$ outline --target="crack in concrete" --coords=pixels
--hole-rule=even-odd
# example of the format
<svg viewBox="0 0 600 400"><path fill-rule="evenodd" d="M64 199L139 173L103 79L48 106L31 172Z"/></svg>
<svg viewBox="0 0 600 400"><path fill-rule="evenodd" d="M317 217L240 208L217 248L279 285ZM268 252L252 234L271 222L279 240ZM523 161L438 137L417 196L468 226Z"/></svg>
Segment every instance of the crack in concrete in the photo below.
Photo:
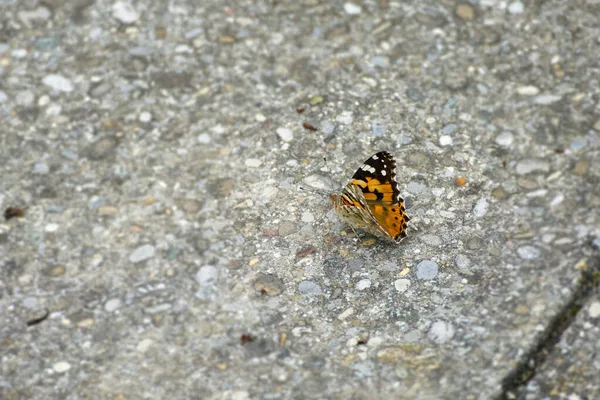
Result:
<svg viewBox="0 0 600 400"><path fill-rule="evenodd" d="M570 299L550 322L535 344L522 358L515 367L502 381L502 391L496 400L508 400L521 398L524 389L530 380L534 378L539 367L543 365L547 358L552 352L566 330L573 322L575 318L595 289L600 286L600 256L596 255L588 259L589 261L581 271L581 275Z"/></svg>

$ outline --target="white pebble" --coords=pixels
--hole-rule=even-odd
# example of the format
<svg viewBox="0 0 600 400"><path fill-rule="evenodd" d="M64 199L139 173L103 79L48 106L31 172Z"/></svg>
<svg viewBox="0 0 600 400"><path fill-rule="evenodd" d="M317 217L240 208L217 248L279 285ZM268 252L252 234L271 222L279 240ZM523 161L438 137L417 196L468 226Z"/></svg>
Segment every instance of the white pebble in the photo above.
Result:
<svg viewBox="0 0 600 400"><path fill-rule="evenodd" d="M120 308L121 304L121 300L117 298L112 298L114 299L110 299L106 302L104 307L107 312L112 312Z"/></svg>
<svg viewBox="0 0 600 400"><path fill-rule="evenodd" d="M479 218L484 216L487 213L489 204L486 198L480 198L476 203L473 209L473 215L475 218Z"/></svg>
<svg viewBox="0 0 600 400"><path fill-rule="evenodd" d="M588 312L590 318L596 318L600 317L600 303L599 301L595 301L591 303Z"/></svg>
<svg viewBox="0 0 600 400"><path fill-rule="evenodd" d="M552 104L561 100L563 96L553 95L540 95L535 98L534 101L535 104L543 105L547 105Z"/></svg>
<svg viewBox="0 0 600 400"><path fill-rule="evenodd" d="M259 167L262 163L263 162L259 159L254 158L250 158L245 160L245 165L248 167L254 168Z"/></svg>
<svg viewBox="0 0 600 400"><path fill-rule="evenodd" d="M256 114L255 116L255 120L258 122L262 122L266 121L266 117L262 114Z"/></svg>
<svg viewBox="0 0 600 400"><path fill-rule="evenodd" d="M350 2L344 4L344 10L347 14L352 15L357 15L361 13L361 7L352 3L348 3Z"/></svg>
<svg viewBox="0 0 600 400"><path fill-rule="evenodd" d="M69 369L70 371L71 366L68 362L62 361L60 362L58 362L53 365L53 370L58 373L63 373L68 371Z"/></svg>
<svg viewBox="0 0 600 400"><path fill-rule="evenodd" d="M293 138L293 132L292 130L288 128L280 127L281 128L277 128L276 132L282 141L286 142L290 142Z"/></svg>
<svg viewBox="0 0 600 400"><path fill-rule="evenodd" d="M347 125L351 124L353 121L353 113L350 111L345 111L336 117L336 121L341 123Z"/></svg>
<svg viewBox="0 0 600 400"><path fill-rule="evenodd" d="M501 145L499 146L507 147L511 146L513 142L514 136L511 132L507 131L504 131L497 136L495 140L496 144Z"/></svg>
<svg viewBox="0 0 600 400"><path fill-rule="evenodd" d="M453 337L455 333L455 329L452 324L444 321L435 321L432 325L428 334L429 339L437 343L444 343L448 341Z"/></svg>
<svg viewBox="0 0 600 400"><path fill-rule="evenodd" d="M508 6L508 9L509 13L514 14L519 14L523 13L524 9L524 7L523 3L519 1L515 1Z"/></svg>
<svg viewBox="0 0 600 400"><path fill-rule="evenodd" d="M48 86L54 90L62 92L70 92L74 90L73 82L67 78L61 75L55 74L51 74L44 77L42 81L44 85Z"/></svg>
<svg viewBox="0 0 600 400"><path fill-rule="evenodd" d="M517 88L517 93L522 96L533 96L538 95L540 91L537 87L529 85L530 86L522 86Z"/></svg>
<svg viewBox="0 0 600 400"><path fill-rule="evenodd" d="M453 144L453 140L451 136L447 135L443 135L439 137L439 142L441 146L449 146Z"/></svg>
<svg viewBox="0 0 600 400"><path fill-rule="evenodd" d="M136 347L137 351L141 353L144 353L153 345L154 341L150 339L144 339L140 341Z"/></svg>
<svg viewBox="0 0 600 400"><path fill-rule="evenodd" d="M118 1L113 5L112 10L113 17L123 24L131 24L135 22L139 19L139 15L135 8L129 3L122 1Z"/></svg>
<svg viewBox="0 0 600 400"><path fill-rule="evenodd" d="M372 283L371 280L367 279L363 279L358 282L357 283L355 287L356 287L356 289L360 291L365 290L371 287Z"/></svg>
<svg viewBox="0 0 600 400"><path fill-rule="evenodd" d="M517 252L520 258L524 260L532 260L537 259L540 255L540 250L535 247L526 245L527 246L522 246L517 249Z"/></svg>
<svg viewBox="0 0 600 400"><path fill-rule="evenodd" d="M135 249L129 256L129 261L135 263L141 262L153 257L155 254L155 250L154 246L147 244L148 245L143 245Z"/></svg>
<svg viewBox="0 0 600 400"><path fill-rule="evenodd" d="M211 137L207 133L203 133L198 136L198 141L203 144L207 144L211 142Z"/></svg>
<svg viewBox="0 0 600 400"><path fill-rule="evenodd" d="M151 121L152 119L152 115L150 112L146 111L142 111L139 116L139 121L143 123L147 123Z"/></svg>
<svg viewBox="0 0 600 400"><path fill-rule="evenodd" d="M408 279L396 279L398 280L394 281L394 286L397 291L401 293L405 292L408 289L410 285L410 280Z"/></svg>
<svg viewBox="0 0 600 400"><path fill-rule="evenodd" d="M45 226L45 232L50 233L56 232L58 230L59 226L58 224L54 223L50 223Z"/></svg>

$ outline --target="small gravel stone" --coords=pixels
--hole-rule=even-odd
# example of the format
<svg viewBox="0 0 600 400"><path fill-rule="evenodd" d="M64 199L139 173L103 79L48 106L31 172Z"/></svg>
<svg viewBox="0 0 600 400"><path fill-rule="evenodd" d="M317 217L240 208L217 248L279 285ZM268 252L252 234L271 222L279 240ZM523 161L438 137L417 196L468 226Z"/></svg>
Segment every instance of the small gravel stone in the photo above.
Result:
<svg viewBox="0 0 600 400"><path fill-rule="evenodd" d="M510 132L509 131L505 131L501 133L495 138L496 145L497 144L504 147L510 147L512 144L514 139L514 135Z"/></svg>
<svg viewBox="0 0 600 400"><path fill-rule="evenodd" d="M444 147L447 146L449 146L453 144L453 140L451 136L446 135L442 135L439 139L439 144Z"/></svg>
<svg viewBox="0 0 600 400"><path fill-rule="evenodd" d="M321 175L317 174L313 174L306 177L302 180L302 184L314 189L324 190L328 190L335 191L337 185L328 177Z"/></svg>
<svg viewBox="0 0 600 400"><path fill-rule="evenodd" d="M44 85L49 87L54 90L61 92L72 92L74 89L73 83L68 79L61 75L55 74L51 74L44 77L42 81Z"/></svg>
<svg viewBox="0 0 600 400"><path fill-rule="evenodd" d="M396 279L398 280L394 281L394 286L397 291L401 293L405 292L408 289L410 285L410 280L408 279Z"/></svg>
<svg viewBox="0 0 600 400"><path fill-rule="evenodd" d="M100 160L108 157L109 155L114 154L114 150L116 149L118 142L116 138L112 136L108 136L100 139L96 141L89 145L85 151L87 157L91 160Z"/></svg>
<svg viewBox="0 0 600 400"><path fill-rule="evenodd" d="M351 307L339 314L337 318L340 320L344 320L348 318L350 316L354 314L354 309Z"/></svg>
<svg viewBox="0 0 600 400"><path fill-rule="evenodd" d="M335 125L330 121L325 121L321 123L320 127L320 131L324 133L322 134L329 135L333 133L335 129Z"/></svg>
<svg viewBox="0 0 600 400"><path fill-rule="evenodd" d="M542 95L535 97L534 102L535 104L542 105L547 105L555 103L561 100L563 96L553 95Z"/></svg>
<svg viewBox="0 0 600 400"><path fill-rule="evenodd" d="M522 96L533 96L538 95L540 91L537 87L533 86L522 86L517 88L517 93Z"/></svg>
<svg viewBox="0 0 600 400"><path fill-rule="evenodd" d="M260 274L254 282L253 286L256 291L263 293L269 296L276 296L282 293L285 288L282 280L277 276L273 274Z"/></svg>
<svg viewBox="0 0 600 400"><path fill-rule="evenodd" d="M114 299L110 299L106 302L104 307L107 312L112 312L120 308L121 304L121 300L118 298L112 298Z"/></svg>
<svg viewBox="0 0 600 400"><path fill-rule="evenodd" d="M336 117L336 121L345 125L350 125L353 121L353 113L350 111L345 111Z"/></svg>
<svg viewBox="0 0 600 400"><path fill-rule="evenodd" d="M281 237L287 236L297 231L297 224L293 222L289 221L282 221L279 225L278 232L279 236L283 236Z"/></svg>
<svg viewBox="0 0 600 400"><path fill-rule="evenodd" d="M374 120L371 125L372 127L372 135L375 137L381 137L385 136L386 132L386 125L384 121L378 120Z"/></svg>
<svg viewBox="0 0 600 400"><path fill-rule="evenodd" d="M522 246L517 249L517 252L520 258L524 260L532 260L537 259L540 255L541 254L540 250L535 247L527 245L526 246Z"/></svg>
<svg viewBox="0 0 600 400"><path fill-rule="evenodd" d="M525 159L518 162L516 166L516 173L519 175L524 175L536 172L547 172L550 170L550 166L548 162L544 160L540 159Z"/></svg>
<svg viewBox="0 0 600 400"><path fill-rule="evenodd" d="M480 218L484 216L487 212L489 207L489 204L486 198L480 198L476 203L473 209L473 216L476 218Z"/></svg>
<svg viewBox="0 0 600 400"><path fill-rule="evenodd" d="M301 282L300 282L298 286L298 289L301 294L308 295L320 295L323 293L322 289L319 285L314 282L306 280Z"/></svg>
<svg viewBox="0 0 600 400"><path fill-rule="evenodd" d="M151 121L152 119L152 115L150 112L146 111L142 111L139 116L139 121L143 123L147 123Z"/></svg>
<svg viewBox="0 0 600 400"><path fill-rule="evenodd" d="M141 353L143 353L147 352L154 343L155 342L151 339L144 339L140 341L136 347L136 350Z"/></svg>
<svg viewBox="0 0 600 400"><path fill-rule="evenodd" d="M429 280L433 279L437 276L438 272L438 265L436 262L429 260L425 260L420 262L417 266L417 278L423 280Z"/></svg>
<svg viewBox="0 0 600 400"><path fill-rule="evenodd" d="M53 365L53 370L57 373L63 373L68 371L71 369L71 365L67 362L65 361L61 361L56 363Z"/></svg>
<svg viewBox="0 0 600 400"><path fill-rule="evenodd" d="M344 4L344 10L347 14L352 15L357 15L361 13L361 7L352 3L348 3L350 2Z"/></svg>
<svg viewBox="0 0 600 400"><path fill-rule="evenodd" d="M34 165L33 172L35 174L48 174L50 171L50 169L48 165L44 162L38 162Z"/></svg>
<svg viewBox="0 0 600 400"><path fill-rule="evenodd" d="M112 10L112 14L115 19L124 24L131 24L135 22L139 19L139 15L133 5L127 2L122 1L118 1L113 5Z"/></svg>
<svg viewBox="0 0 600 400"><path fill-rule="evenodd" d="M595 301L590 304L590 306L588 312L590 318L599 318L600 316L600 301Z"/></svg>
<svg viewBox="0 0 600 400"><path fill-rule="evenodd" d="M254 158L250 158L245 160L245 164L247 167L254 168L260 167L262 165L262 161L259 159Z"/></svg>
<svg viewBox="0 0 600 400"><path fill-rule="evenodd" d="M508 9L509 13L514 14L519 14L523 13L524 9L524 7L523 3L519 1L515 1L508 6Z"/></svg>
<svg viewBox="0 0 600 400"><path fill-rule="evenodd" d="M437 321L432 324L428 334L428 338L433 341L440 344L449 341L455 335L455 330L454 326L450 323L443 321Z"/></svg>
<svg viewBox="0 0 600 400"><path fill-rule="evenodd" d="M460 269L467 269L470 265L471 264L470 260L466 255L460 254L455 257L455 266Z"/></svg>
<svg viewBox="0 0 600 400"><path fill-rule="evenodd" d="M419 182L412 181L408 183L407 187L407 191L413 194L420 194L427 190L427 186Z"/></svg>
<svg viewBox="0 0 600 400"><path fill-rule="evenodd" d="M29 91L24 91L20 92L16 95L15 100L17 104L24 107L28 107L32 106L35 100L35 95L33 92Z"/></svg>
<svg viewBox="0 0 600 400"><path fill-rule="evenodd" d="M455 10L457 16L461 19L465 21L472 21L475 17L475 11L473 7L469 4L467 3L460 3L462 4L458 4Z"/></svg>
<svg viewBox="0 0 600 400"><path fill-rule="evenodd" d="M149 259L155 256L155 247L149 244L148 244L137 247L129 256L129 262L136 263L141 262Z"/></svg>
<svg viewBox="0 0 600 400"><path fill-rule="evenodd" d="M198 142L202 144L209 144L211 141L211 137L210 135L206 133L203 133L198 136Z"/></svg>
<svg viewBox="0 0 600 400"><path fill-rule="evenodd" d="M441 129L441 133L444 135L449 135L456 131L457 127L457 125L455 124L447 124Z"/></svg>
<svg viewBox="0 0 600 400"><path fill-rule="evenodd" d="M420 237L420 238L422 242L432 246L439 246L443 243L440 237L432 234L425 234Z"/></svg>
<svg viewBox="0 0 600 400"><path fill-rule="evenodd" d="M311 212L307 211L304 211L301 216L301 220L304 222L309 223L311 223L315 221L315 217L314 216Z"/></svg>
<svg viewBox="0 0 600 400"><path fill-rule="evenodd" d="M365 290L371 287L372 283L371 280L367 279L363 279L356 283L355 288L360 291Z"/></svg>
<svg viewBox="0 0 600 400"><path fill-rule="evenodd" d="M204 266L200 268L196 274L195 278L197 282L201 287L205 287L214 285L218 278L218 271L217 267L208 265L209 266Z"/></svg>
<svg viewBox="0 0 600 400"><path fill-rule="evenodd" d="M23 301L23 305L25 308L32 309L36 308L38 303L36 298L34 297L26 297Z"/></svg>
<svg viewBox="0 0 600 400"><path fill-rule="evenodd" d="M4 91L0 90L0 103L3 103L7 101L8 100L8 96L7 95Z"/></svg>
<svg viewBox="0 0 600 400"><path fill-rule="evenodd" d="M278 127L276 131L277 135L279 136L281 140L285 142L289 142L293 140L293 132L290 128Z"/></svg>

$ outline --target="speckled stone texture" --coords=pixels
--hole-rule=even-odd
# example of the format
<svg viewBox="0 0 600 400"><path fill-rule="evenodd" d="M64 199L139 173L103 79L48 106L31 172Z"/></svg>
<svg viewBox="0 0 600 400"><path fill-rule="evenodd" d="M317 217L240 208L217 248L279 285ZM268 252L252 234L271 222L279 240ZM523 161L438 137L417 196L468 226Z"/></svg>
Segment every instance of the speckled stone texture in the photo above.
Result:
<svg viewBox="0 0 600 400"><path fill-rule="evenodd" d="M0 209L23 208L25 215L0 222L0 398L5 399L459 399L488 399L507 395L502 383L573 295L584 263L598 251L600 216L600 87L597 55L600 51L600 2L588 0L510 1L244 1L0 0ZM408 238L398 246L363 235L359 241L330 208L329 193L339 190L364 159L383 149L398 159L398 178L411 220ZM588 354L597 350L597 297L590 299L549 358L518 396L598 398L599 365Z"/></svg>

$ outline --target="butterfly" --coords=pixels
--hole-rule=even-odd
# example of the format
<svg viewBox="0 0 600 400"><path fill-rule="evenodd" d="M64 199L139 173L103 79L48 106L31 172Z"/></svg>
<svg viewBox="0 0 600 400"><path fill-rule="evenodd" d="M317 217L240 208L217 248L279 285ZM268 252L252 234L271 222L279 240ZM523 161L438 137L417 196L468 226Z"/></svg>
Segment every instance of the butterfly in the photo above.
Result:
<svg viewBox="0 0 600 400"><path fill-rule="evenodd" d="M373 235L399 243L406 235L407 224L410 219L405 212L404 200L401 196L396 179L396 163L394 157L386 151L381 151L370 157L355 173L340 194L331 194L330 199L336 211L351 227L361 229Z"/></svg>

